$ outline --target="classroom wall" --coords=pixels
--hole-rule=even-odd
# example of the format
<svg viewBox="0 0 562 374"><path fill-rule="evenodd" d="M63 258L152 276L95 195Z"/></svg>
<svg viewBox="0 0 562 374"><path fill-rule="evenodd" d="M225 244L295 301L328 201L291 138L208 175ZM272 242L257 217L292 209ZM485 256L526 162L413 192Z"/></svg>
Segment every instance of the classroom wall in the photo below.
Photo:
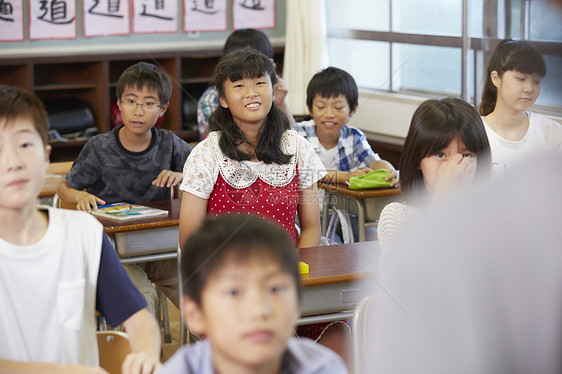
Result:
<svg viewBox="0 0 562 374"><path fill-rule="evenodd" d="M183 1L178 0L178 32L167 34L133 34L122 36L92 37L88 38L84 37L82 17L83 13L83 4L82 0L77 0L77 38L72 40L28 40L28 24L29 18L28 1L23 1L24 36L25 40L21 42L0 42L0 57L24 57L37 55L44 56L61 56L73 54L82 54L137 52L142 51L191 50L204 48L215 49L221 49L228 35L233 31L232 20L232 1L227 1L228 20L228 27L227 31L213 32L185 33L183 29ZM274 46L283 46L285 33L286 0L276 0L276 28L261 30L269 36Z"/></svg>

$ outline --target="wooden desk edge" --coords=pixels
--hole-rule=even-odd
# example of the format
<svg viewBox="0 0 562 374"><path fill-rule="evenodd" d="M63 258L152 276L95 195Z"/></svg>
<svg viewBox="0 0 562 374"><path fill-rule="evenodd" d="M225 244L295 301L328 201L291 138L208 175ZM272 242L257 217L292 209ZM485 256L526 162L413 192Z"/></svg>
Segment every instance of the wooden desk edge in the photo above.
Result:
<svg viewBox="0 0 562 374"><path fill-rule="evenodd" d="M326 191L326 193L335 193L347 196L358 198L363 198L382 197L399 195L403 192L398 188L380 188L351 190L346 185L322 182L318 182L318 187Z"/></svg>
<svg viewBox="0 0 562 374"><path fill-rule="evenodd" d="M105 226L111 224L110 219L106 219L102 222L104 223L104 231L108 234L112 234L126 232L145 230L157 229L171 227L179 227L179 219L157 222L144 222L134 223L130 225L122 226ZM123 221L117 221L121 223Z"/></svg>
<svg viewBox="0 0 562 374"><path fill-rule="evenodd" d="M328 276L309 278L301 278L301 280L303 287L316 286L327 285L332 284L343 283L347 283L361 280L367 277L368 273L353 273L349 274L342 274L338 275Z"/></svg>

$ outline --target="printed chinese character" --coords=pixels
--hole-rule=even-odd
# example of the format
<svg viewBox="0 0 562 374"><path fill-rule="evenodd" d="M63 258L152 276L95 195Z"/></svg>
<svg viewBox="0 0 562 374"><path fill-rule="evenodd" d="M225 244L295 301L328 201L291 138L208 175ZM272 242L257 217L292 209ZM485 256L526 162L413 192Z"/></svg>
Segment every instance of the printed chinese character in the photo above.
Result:
<svg viewBox="0 0 562 374"><path fill-rule="evenodd" d="M148 16L158 18L164 20L174 21L172 17L167 17L163 16L153 13L148 13L147 11L147 7L146 2L150 2L150 0L144 0L142 6L142 12L139 14L142 16ZM161 10L165 8L165 0L153 0L154 8L153 12L154 11L156 11Z"/></svg>
<svg viewBox="0 0 562 374"><path fill-rule="evenodd" d="M50 23L55 24L68 24L73 22L75 18L67 20L67 5L66 1L62 0L53 0L49 1L45 0L40 1L41 6L40 9L44 12L37 19Z"/></svg>
<svg viewBox="0 0 562 374"><path fill-rule="evenodd" d="M110 17L123 18L124 16L118 13L120 9L120 0L106 0L102 5L98 7L102 1L100 0L94 0L92 7L88 9L88 13L95 15L106 16Z"/></svg>
<svg viewBox="0 0 562 374"><path fill-rule="evenodd" d="M214 5L215 1L213 0L205 0L203 1L204 5L203 9L198 8L198 5L199 1L197 0L193 0L193 7L190 9L193 11L208 14L216 14L218 11L214 9Z"/></svg>
<svg viewBox="0 0 562 374"><path fill-rule="evenodd" d="M261 0L243 0L243 1L240 5L245 8L255 10L263 10L266 9L262 6L261 5Z"/></svg>
<svg viewBox="0 0 562 374"><path fill-rule="evenodd" d="M0 0L0 20L10 22L14 22L13 13L13 7L11 3L9 2L5 2L4 0Z"/></svg>

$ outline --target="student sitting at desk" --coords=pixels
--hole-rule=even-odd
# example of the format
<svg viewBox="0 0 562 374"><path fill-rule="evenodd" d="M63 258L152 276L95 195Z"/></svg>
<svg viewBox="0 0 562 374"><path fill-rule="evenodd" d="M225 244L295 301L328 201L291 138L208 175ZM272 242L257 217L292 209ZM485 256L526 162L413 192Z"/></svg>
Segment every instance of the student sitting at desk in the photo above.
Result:
<svg viewBox="0 0 562 374"><path fill-rule="evenodd" d="M171 188L181 182L183 165L191 149L189 145L170 131L154 127L158 118L163 116L167 108L172 90L171 78L157 66L144 62L140 62L126 69L119 78L117 85L117 104L120 110L123 124L109 132L95 136L84 147L57 192L62 200L76 204L77 209L89 212L100 204L106 204L123 201L135 203L170 199ZM149 309L154 313L158 298L152 283L156 284L169 299L178 307L179 303L177 288L177 264L175 259L137 264L127 264L125 267L130 277L148 301Z"/></svg>
<svg viewBox="0 0 562 374"><path fill-rule="evenodd" d="M280 226L253 216L232 215L206 220L201 228L191 236L183 246L181 269L185 323L191 331L207 336L204 341L182 347L163 367L161 374L189 373L289 373L300 374L347 373L345 365L336 354L306 338L294 338L294 328L299 315L299 299L301 295L300 275L295 247L289 236Z"/></svg>
<svg viewBox="0 0 562 374"><path fill-rule="evenodd" d="M21 373L107 373L98 367L98 354L96 334L95 309L112 325L123 325L129 336L133 353L128 356L123 366L123 373L151 373L159 367L160 343L160 332L154 317L145 309L146 303L136 289L123 269L100 223L90 215L80 212L36 206L36 199L42 187L49 162L50 147L47 143L47 115L40 100L31 94L6 86L0 86L0 262L0 368L0 372Z"/></svg>
<svg viewBox="0 0 562 374"><path fill-rule="evenodd" d="M382 160L371 148L364 133L360 130L347 124L356 111L358 104L358 88L352 76L343 70L333 67L329 67L314 75L307 87L307 106L312 120L296 123L294 129L310 142L328 171L328 175L324 179L328 181L334 181L338 183L344 183L354 176L359 176L377 169L386 169L391 173L385 180L390 181L397 176L396 170L389 161ZM398 180L391 182L391 186L397 186Z"/></svg>
<svg viewBox="0 0 562 374"><path fill-rule="evenodd" d="M481 178L490 178L490 149L483 123L475 108L463 100L455 98L447 98L440 100L428 100L423 102L414 113L405 142L400 167L401 190L406 199L407 204L395 202L386 205L381 213L378 226L378 237L381 250L385 250L391 247L405 224L423 205L442 198L454 188L470 185L477 175Z"/></svg>

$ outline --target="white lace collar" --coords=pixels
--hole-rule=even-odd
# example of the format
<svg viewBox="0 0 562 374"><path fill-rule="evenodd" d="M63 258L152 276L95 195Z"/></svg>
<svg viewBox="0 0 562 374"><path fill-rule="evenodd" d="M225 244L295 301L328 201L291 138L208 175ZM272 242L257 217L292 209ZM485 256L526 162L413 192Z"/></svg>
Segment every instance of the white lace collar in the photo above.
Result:
<svg viewBox="0 0 562 374"><path fill-rule="evenodd" d="M275 187L282 187L290 183L293 179L296 173L297 156L297 133L293 130L288 130L283 135L281 142L281 150L286 154L294 155L288 164L269 164L262 168L258 171L243 162L230 159L222 153L219 146L220 132L213 132L209 133L208 138L210 145L221 175L226 182L233 187L240 189L246 188L250 186L259 178L266 183Z"/></svg>

